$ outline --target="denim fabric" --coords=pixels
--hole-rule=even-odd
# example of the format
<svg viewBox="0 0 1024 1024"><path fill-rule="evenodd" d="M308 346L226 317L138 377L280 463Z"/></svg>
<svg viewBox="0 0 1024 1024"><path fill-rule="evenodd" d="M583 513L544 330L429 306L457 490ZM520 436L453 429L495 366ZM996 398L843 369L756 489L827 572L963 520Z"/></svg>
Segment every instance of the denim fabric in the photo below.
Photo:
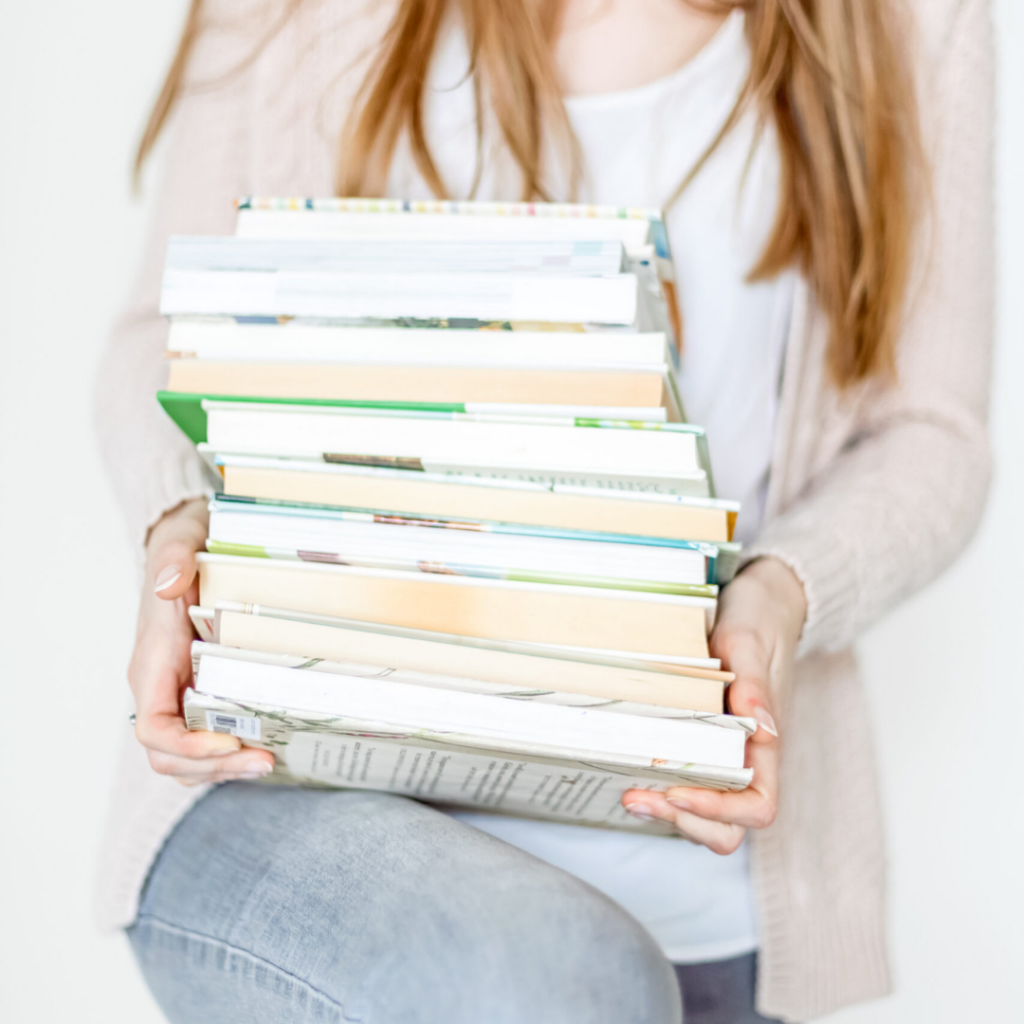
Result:
<svg viewBox="0 0 1024 1024"><path fill-rule="evenodd" d="M234 783L217 788L191 810L171 836L152 870L130 938L147 983L172 1024L338 1024L355 1021L375 1024L677 1024L681 1019L679 988L673 970L649 934L619 906L578 879L488 835L414 801L379 793L276 788Z"/></svg>
<svg viewBox="0 0 1024 1024"><path fill-rule="evenodd" d="M756 954L752 953L738 958L694 964L676 965L675 969L683 996L685 1024L779 1024L776 1019L763 1017L755 1009Z"/></svg>

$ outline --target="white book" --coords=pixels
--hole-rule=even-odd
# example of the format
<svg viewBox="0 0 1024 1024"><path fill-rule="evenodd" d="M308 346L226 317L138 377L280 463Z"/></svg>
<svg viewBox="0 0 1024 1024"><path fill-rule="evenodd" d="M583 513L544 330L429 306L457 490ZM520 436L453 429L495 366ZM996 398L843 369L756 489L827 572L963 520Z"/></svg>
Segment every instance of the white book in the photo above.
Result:
<svg viewBox="0 0 1024 1024"><path fill-rule="evenodd" d="M405 203L400 200L317 199L308 201L246 199L240 202L235 235L247 238L291 238L374 239L394 241L433 240L470 241L485 238L498 242L553 240L618 240L630 254L643 253L651 244L651 217L660 222L660 215L655 210L625 211L616 208L563 204L452 203Z"/></svg>
<svg viewBox="0 0 1024 1024"><path fill-rule="evenodd" d="M693 763L731 769L743 769L746 738L757 728L754 720L732 719L728 727L715 723L720 716L682 718L613 713L597 708L499 698L493 695L360 674L318 673L258 661L207 655L201 649L194 687L197 692L238 702L314 712L372 723L374 728L414 733L424 731L490 741L496 748L511 751L541 747L579 757L594 755L605 761L620 759L648 762Z"/></svg>
<svg viewBox="0 0 1024 1024"><path fill-rule="evenodd" d="M284 323L241 323L230 317L173 318L168 336L167 351L185 353L201 359L223 361L345 363L372 365L481 367L558 370L600 370L622 372L665 373L669 362L664 333L631 334L627 333L507 331L417 328L353 327L306 321L291 321Z"/></svg>
<svg viewBox="0 0 1024 1024"><path fill-rule="evenodd" d="M359 273L210 271L166 269L163 280L160 311L164 315L292 316L349 319L391 319L398 318L595 323L628 326L638 321L638 280L634 274L576 277L521 273Z"/></svg>
<svg viewBox="0 0 1024 1024"><path fill-rule="evenodd" d="M671 585L703 585L713 582L715 547L688 542L637 543L584 533L572 534L487 524L324 509L297 508L287 505L216 500L210 502L209 550L232 554L231 547L258 550L270 557L341 562L413 570L440 571L470 575L496 573L540 574L546 577L582 577L604 579L607 586L617 581L624 586L633 581Z"/></svg>
<svg viewBox="0 0 1024 1024"><path fill-rule="evenodd" d="M445 675L409 667L337 661L288 653L223 645L198 639L192 643L193 672L198 676L201 658L224 658L247 663L265 664L302 672L311 672L373 681L377 680L485 695L513 701L596 709L615 714L703 722L728 728L744 729L749 732L753 727L753 720L721 713L639 702L592 693L551 689L534 686L491 681L470 676ZM229 622L243 620L247 617L225 612L221 618Z"/></svg>
<svg viewBox="0 0 1024 1024"><path fill-rule="evenodd" d="M298 405L204 400L201 404L207 415L207 449L215 452L348 462L386 459L395 467L447 474L515 477L559 484L633 488L707 496L709 485L698 442L703 432L680 424L650 424L648 429L620 426L574 426L572 420L553 422L452 413L434 414L321 405Z"/></svg>
<svg viewBox="0 0 1024 1024"><path fill-rule="evenodd" d="M429 801L527 817L603 827L671 834L667 826L642 822L623 811L620 797L629 788L663 789L678 784L740 790L750 783L752 772L743 767L745 740L754 723L738 719L727 727L711 721L648 718L577 707L514 701L494 696L295 669L215 657L202 657L195 688L185 692L184 707L188 727L236 734L249 746L273 751L276 768L266 781L383 790Z"/></svg>
<svg viewBox="0 0 1024 1024"><path fill-rule="evenodd" d="M246 745L274 751L275 769L264 782L387 791L428 802L468 807L479 811L641 833L677 836L667 824L646 822L626 813L620 799L627 789L640 788L662 791L677 784L735 791L749 785L752 771L689 763L652 764L649 759L574 757L571 753L530 746L524 750L506 750L462 736L424 731L407 732L319 712L293 710L271 705L248 704L190 690L185 693L184 710L188 727L230 733L241 737Z"/></svg>
<svg viewBox="0 0 1024 1024"><path fill-rule="evenodd" d="M559 276L589 276L617 274L623 270L623 247L619 241L581 241L565 240L499 241L489 238L458 240L407 240L401 244L378 238L354 239L269 239L214 236L171 236L165 265L168 270L315 273L417 273L422 272L471 273L530 273Z"/></svg>

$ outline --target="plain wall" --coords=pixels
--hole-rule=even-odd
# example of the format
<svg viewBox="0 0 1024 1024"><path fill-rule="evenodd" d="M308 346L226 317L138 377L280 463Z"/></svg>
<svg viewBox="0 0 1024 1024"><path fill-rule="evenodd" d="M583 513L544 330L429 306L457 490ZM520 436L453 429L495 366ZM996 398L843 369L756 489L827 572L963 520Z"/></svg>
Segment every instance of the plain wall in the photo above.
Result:
<svg viewBox="0 0 1024 1024"><path fill-rule="evenodd" d="M0 1019L11 1024L50 1024L57 1021L154 1024L162 1020L136 972L122 937L101 937L92 929L90 899L96 847L118 739L129 726L125 667L132 640L136 584L134 564L101 469L91 428L91 384L105 336L132 279L152 187L136 202L129 190L129 154L173 47L185 8L183 0L87 3L55 0L0 9L0 410L0 622L4 721L0 762ZM999 218L1002 287L993 425L999 472L983 529L958 565L867 635L861 648L877 719L891 850L892 930L898 995L830 1018L836 1024L1020 1020L1024 960L1018 726L1024 715L1020 647L1023 565L1018 531L1024 500L1024 304L1024 123L1024 3L997 0L998 38L1002 49Z"/></svg>

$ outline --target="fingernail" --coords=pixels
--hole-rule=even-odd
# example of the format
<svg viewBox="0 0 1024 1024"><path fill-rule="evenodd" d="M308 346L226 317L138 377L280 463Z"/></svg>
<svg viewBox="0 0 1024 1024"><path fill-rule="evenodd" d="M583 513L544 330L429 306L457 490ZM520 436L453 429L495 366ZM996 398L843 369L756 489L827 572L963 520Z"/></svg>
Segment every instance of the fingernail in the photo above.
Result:
<svg viewBox="0 0 1024 1024"><path fill-rule="evenodd" d="M266 772L259 772L253 771L251 772L247 772L239 773L235 778L242 780L257 780L265 777Z"/></svg>
<svg viewBox="0 0 1024 1024"><path fill-rule="evenodd" d="M753 716L757 721L760 727L763 728L773 736L778 737L779 734L773 718L767 710L759 706L754 708L753 712Z"/></svg>
<svg viewBox="0 0 1024 1024"><path fill-rule="evenodd" d="M155 581L154 593L159 593L173 585L181 576L183 571L180 565L173 564L165 567L158 575Z"/></svg>
<svg viewBox="0 0 1024 1024"><path fill-rule="evenodd" d="M261 760L255 760L247 763L245 766L247 776L259 777L272 771L273 765Z"/></svg>
<svg viewBox="0 0 1024 1024"><path fill-rule="evenodd" d="M679 810L688 811L692 810L692 805L690 801L684 798L678 797L668 797L666 799L668 803Z"/></svg>
<svg viewBox="0 0 1024 1024"><path fill-rule="evenodd" d="M647 810L647 805L640 803L626 805L627 812L637 818L648 821L654 821L659 820Z"/></svg>

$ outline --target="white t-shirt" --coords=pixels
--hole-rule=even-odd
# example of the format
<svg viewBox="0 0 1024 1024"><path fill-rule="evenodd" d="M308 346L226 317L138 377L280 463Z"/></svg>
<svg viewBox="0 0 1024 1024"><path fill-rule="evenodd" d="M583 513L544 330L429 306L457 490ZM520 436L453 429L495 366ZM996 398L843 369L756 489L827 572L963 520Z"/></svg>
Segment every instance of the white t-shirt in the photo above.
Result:
<svg viewBox="0 0 1024 1024"><path fill-rule="evenodd" d="M769 128L755 147L756 127L752 114L741 121L667 215L666 223L675 264L684 323L684 346L679 384L688 419L706 427L719 496L743 501L736 538L747 542L757 533L763 513L784 344L792 304L793 274L754 284L746 281L769 236L777 207L780 167L776 139ZM678 839L634 835L459 811L455 816L580 877L619 902L650 930L670 960L679 963L723 959L755 950L757 939L746 844L728 858ZM610 94L567 98L566 107L582 153L585 177L579 201L625 206L662 207L720 129L736 99L750 65L742 12L733 13L703 50L677 72L645 86ZM456 24L442 38L432 72L426 111L427 131L437 165L453 196L468 197L475 172L476 132L464 37ZM485 160L475 199L518 198L518 177L507 161ZM431 195L404 151L399 149L389 182L390 195L429 199Z"/></svg>

